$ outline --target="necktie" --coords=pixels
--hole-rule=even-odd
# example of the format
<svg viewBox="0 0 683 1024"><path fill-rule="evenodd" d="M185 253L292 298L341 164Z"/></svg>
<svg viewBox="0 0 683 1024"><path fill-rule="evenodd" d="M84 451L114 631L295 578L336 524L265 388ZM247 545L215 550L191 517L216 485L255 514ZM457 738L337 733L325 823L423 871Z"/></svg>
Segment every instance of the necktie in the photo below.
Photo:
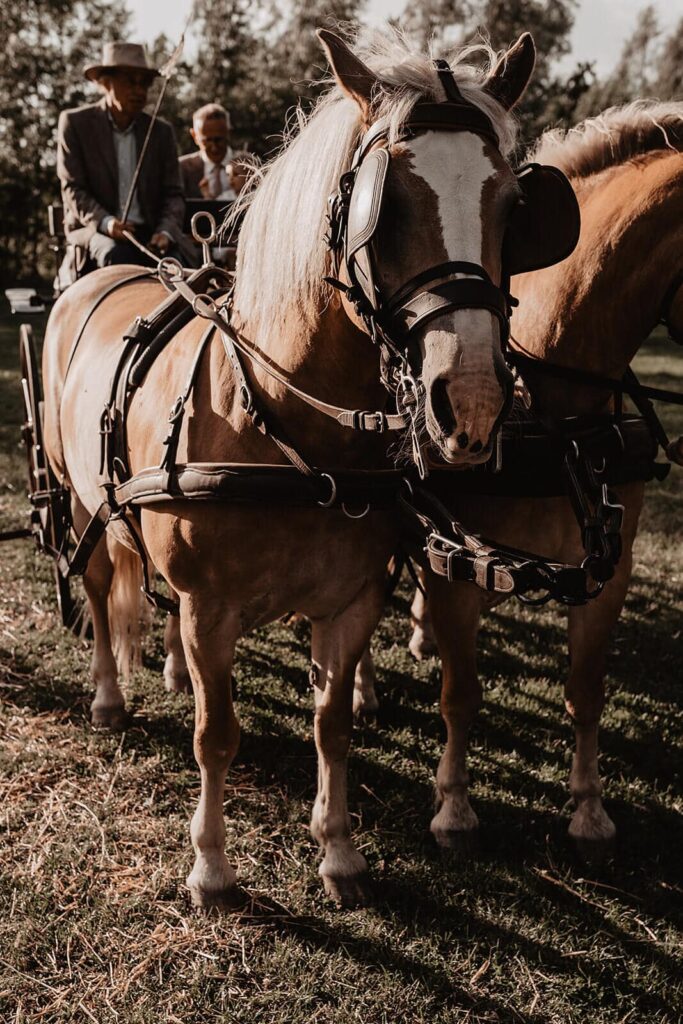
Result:
<svg viewBox="0 0 683 1024"><path fill-rule="evenodd" d="M212 198L217 198L222 191L221 171L221 167L216 164L212 168L209 180L210 194Z"/></svg>

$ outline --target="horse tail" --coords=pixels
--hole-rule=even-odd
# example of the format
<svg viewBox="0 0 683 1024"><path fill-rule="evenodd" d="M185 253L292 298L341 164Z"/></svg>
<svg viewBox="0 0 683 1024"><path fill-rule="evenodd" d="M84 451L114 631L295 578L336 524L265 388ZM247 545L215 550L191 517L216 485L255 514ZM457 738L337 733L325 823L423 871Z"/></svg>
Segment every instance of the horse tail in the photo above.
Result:
<svg viewBox="0 0 683 1024"><path fill-rule="evenodd" d="M107 543L110 557L113 564L113 576L108 599L108 614L112 649L119 672L127 683L132 673L141 667L141 637L143 620L149 618L146 614L147 607L141 590L142 582L142 566L137 553L107 535Z"/></svg>

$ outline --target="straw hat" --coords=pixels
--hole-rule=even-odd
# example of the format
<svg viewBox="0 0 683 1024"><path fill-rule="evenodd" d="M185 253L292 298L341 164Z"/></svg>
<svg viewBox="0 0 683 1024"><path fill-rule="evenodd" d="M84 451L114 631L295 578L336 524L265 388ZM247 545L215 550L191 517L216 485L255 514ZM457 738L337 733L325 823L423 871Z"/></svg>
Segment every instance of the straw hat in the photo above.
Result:
<svg viewBox="0 0 683 1024"><path fill-rule="evenodd" d="M118 68L146 71L151 79L159 75L159 71L151 67L148 61L145 49L141 44L118 42L109 42L104 44L101 63L87 66L84 70L85 76L92 81L96 81L103 74Z"/></svg>

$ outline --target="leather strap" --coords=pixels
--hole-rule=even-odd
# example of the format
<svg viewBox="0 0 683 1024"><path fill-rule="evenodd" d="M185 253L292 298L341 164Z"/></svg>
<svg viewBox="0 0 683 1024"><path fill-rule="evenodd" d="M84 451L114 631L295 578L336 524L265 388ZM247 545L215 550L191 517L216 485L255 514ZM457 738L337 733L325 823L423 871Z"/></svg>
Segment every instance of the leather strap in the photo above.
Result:
<svg viewBox="0 0 683 1024"><path fill-rule="evenodd" d="M460 278L449 280L433 286L427 290L421 290L412 297L403 302L401 306L391 312L392 319L408 334L425 326L429 321L448 312L460 309L480 309L489 311L499 319L503 346L506 343L509 329L507 300L503 292L489 281L472 278Z"/></svg>
<svg viewBox="0 0 683 1024"><path fill-rule="evenodd" d="M399 470L351 470L347 469L315 470L314 476L304 476L295 467L287 465L186 463L174 465L167 487L162 471L157 467L146 468L114 488L115 501L121 506L146 506L183 498L208 501L224 501L233 504L272 503L298 507L324 506L338 508L345 506L375 509L394 508L398 493L404 485L404 473ZM326 484L323 492L321 478Z"/></svg>
<svg viewBox="0 0 683 1024"><path fill-rule="evenodd" d="M206 297L197 295L182 279L172 283L191 305L197 315L216 324L219 328L227 346L226 351L233 363L228 346L232 346L284 387L314 409L335 420L342 426L364 431L377 432L403 429L407 424L407 418L403 415L386 413L380 410L351 410L328 403L314 397L296 386L274 366L266 360L262 354L236 332L230 323L225 306L219 307L206 301Z"/></svg>
<svg viewBox="0 0 683 1024"><path fill-rule="evenodd" d="M434 60L434 65L437 71L448 101L458 104L464 104L466 103L458 87L453 73L448 62L445 59L439 58Z"/></svg>

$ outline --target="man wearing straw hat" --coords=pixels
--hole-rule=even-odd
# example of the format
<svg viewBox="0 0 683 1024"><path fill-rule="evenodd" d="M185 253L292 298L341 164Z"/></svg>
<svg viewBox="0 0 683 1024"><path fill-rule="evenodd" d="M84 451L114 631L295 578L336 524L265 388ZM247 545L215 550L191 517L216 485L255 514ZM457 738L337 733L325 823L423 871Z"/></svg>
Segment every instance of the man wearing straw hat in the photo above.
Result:
<svg viewBox="0 0 683 1024"><path fill-rule="evenodd" d="M130 195L138 161L151 120L144 110L150 85L159 72L150 66L143 46L131 43L113 42L104 45L101 63L88 66L84 72L87 78L97 83L104 95L99 103L65 111L60 116L58 128L58 173L61 185L70 275L72 280L88 261L99 267L121 263L148 264L150 259L125 237L129 232L145 246L162 255L168 255L181 239L184 213L183 193L173 128L166 122L157 118L152 130L134 191Z"/></svg>

